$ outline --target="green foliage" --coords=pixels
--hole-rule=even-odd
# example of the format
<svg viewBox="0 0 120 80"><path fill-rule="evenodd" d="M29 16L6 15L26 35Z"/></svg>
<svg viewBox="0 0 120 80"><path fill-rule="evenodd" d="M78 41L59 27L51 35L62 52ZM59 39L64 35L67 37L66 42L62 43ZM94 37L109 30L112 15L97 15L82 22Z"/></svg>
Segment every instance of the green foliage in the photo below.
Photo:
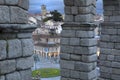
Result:
<svg viewBox="0 0 120 80"><path fill-rule="evenodd" d="M44 78L55 77L60 76L60 69L50 68L43 68L41 69L40 69L32 71L32 76L34 77L36 77L41 76L39 77Z"/></svg>
<svg viewBox="0 0 120 80"><path fill-rule="evenodd" d="M47 22L47 21L52 19L52 17L48 17L44 19L43 18L43 22Z"/></svg>
<svg viewBox="0 0 120 80"><path fill-rule="evenodd" d="M50 12L52 15L52 19L55 21L63 21L61 13L60 13L56 10Z"/></svg>
<svg viewBox="0 0 120 80"><path fill-rule="evenodd" d="M60 13L56 10L50 12L52 16L53 17L48 17L44 19L43 18L43 22L45 22L49 20L58 21L63 21L63 19L61 13Z"/></svg>

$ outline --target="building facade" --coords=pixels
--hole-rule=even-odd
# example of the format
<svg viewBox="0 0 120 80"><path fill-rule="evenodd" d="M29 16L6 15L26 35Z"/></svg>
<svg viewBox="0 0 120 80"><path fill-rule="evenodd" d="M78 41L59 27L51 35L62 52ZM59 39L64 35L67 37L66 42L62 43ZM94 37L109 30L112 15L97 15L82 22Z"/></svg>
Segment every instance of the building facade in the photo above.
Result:
<svg viewBox="0 0 120 80"><path fill-rule="evenodd" d="M59 58L60 50L60 33L57 33L57 29L56 28L52 26L48 28L48 26L44 27L46 26L39 28L37 28L33 33L33 38L35 47L34 48L35 52L44 57L49 58L54 57L55 58Z"/></svg>

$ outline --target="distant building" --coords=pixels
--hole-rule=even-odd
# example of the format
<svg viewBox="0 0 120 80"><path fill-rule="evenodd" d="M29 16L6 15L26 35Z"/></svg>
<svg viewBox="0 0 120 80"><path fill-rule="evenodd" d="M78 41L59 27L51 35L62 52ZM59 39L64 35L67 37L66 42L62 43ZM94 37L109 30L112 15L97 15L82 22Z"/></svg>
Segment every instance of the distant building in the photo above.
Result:
<svg viewBox="0 0 120 80"><path fill-rule="evenodd" d="M46 5L41 5L41 12L42 16L45 16L47 13Z"/></svg>
<svg viewBox="0 0 120 80"><path fill-rule="evenodd" d="M62 26L58 25L54 26L56 25L49 26L51 25L47 26L49 25L43 25L45 26L41 26L41 28L37 28L33 33L33 37L35 48L35 52L41 55L42 56L52 58L50 57L58 58L60 53L60 36L61 32L60 27Z"/></svg>
<svg viewBox="0 0 120 80"><path fill-rule="evenodd" d="M38 27L33 33L34 47L35 54L36 53L37 53L41 56L49 58L59 58L60 50L60 36L62 29L61 24L62 26L63 22L56 22L52 20L48 20L48 21L43 23L43 22L42 20L47 17L51 17L52 15L51 16L50 12L48 12L45 5L42 5L41 8L41 14L38 14L30 15L30 20L34 22L38 25L39 29ZM34 20L35 18L36 20L36 21Z"/></svg>

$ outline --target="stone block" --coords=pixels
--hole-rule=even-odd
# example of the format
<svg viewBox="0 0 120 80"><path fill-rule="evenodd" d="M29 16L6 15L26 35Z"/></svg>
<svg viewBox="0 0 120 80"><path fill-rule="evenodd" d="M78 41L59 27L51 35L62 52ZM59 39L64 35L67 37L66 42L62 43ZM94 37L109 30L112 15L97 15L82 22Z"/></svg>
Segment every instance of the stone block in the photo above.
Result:
<svg viewBox="0 0 120 80"><path fill-rule="evenodd" d="M109 35L101 35L101 41L110 41L111 36Z"/></svg>
<svg viewBox="0 0 120 80"><path fill-rule="evenodd" d="M117 34L119 34L120 36L120 29L117 29Z"/></svg>
<svg viewBox="0 0 120 80"><path fill-rule="evenodd" d="M71 69L70 73L69 73L71 78L75 79L79 79L80 77L80 72L78 71L72 71Z"/></svg>
<svg viewBox="0 0 120 80"><path fill-rule="evenodd" d="M22 46L23 50L22 48L23 52L23 56L31 56L33 53L33 49L34 51L33 46L34 48L33 41L32 39L23 39L21 40L22 44Z"/></svg>
<svg viewBox="0 0 120 80"><path fill-rule="evenodd" d="M100 47L104 48L113 49L114 47L114 43L106 42L100 42Z"/></svg>
<svg viewBox="0 0 120 80"><path fill-rule="evenodd" d="M112 67L115 68L120 68L120 63L118 62L112 62Z"/></svg>
<svg viewBox="0 0 120 80"><path fill-rule="evenodd" d="M82 55L82 61L85 62L89 62L87 63L92 62L96 62L97 60L97 54L93 54L95 55Z"/></svg>
<svg viewBox="0 0 120 80"><path fill-rule="evenodd" d="M5 76L0 76L0 80L5 80Z"/></svg>
<svg viewBox="0 0 120 80"><path fill-rule="evenodd" d="M114 56L114 61L119 62L120 60L120 56L117 55L117 56L112 55Z"/></svg>
<svg viewBox="0 0 120 80"><path fill-rule="evenodd" d="M97 0L74 0L74 5L77 6L89 6L96 3L95 1Z"/></svg>
<svg viewBox="0 0 120 80"><path fill-rule="evenodd" d="M114 61L114 55L107 55L107 60L112 61Z"/></svg>
<svg viewBox="0 0 120 80"><path fill-rule="evenodd" d="M20 76L19 72L13 72L15 73L7 74L6 76L6 80L21 80L21 76Z"/></svg>
<svg viewBox="0 0 120 80"><path fill-rule="evenodd" d="M79 55L71 54L70 58L72 59L70 60L80 61L82 57Z"/></svg>
<svg viewBox="0 0 120 80"><path fill-rule="evenodd" d="M70 43L68 44L75 46L75 45L79 45L80 43L80 39L78 38L70 38Z"/></svg>
<svg viewBox="0 0 120 80"><path fill-rule="evenodd" d="M100 77L96 80L110 80L108 79L100 78Z"/></svg>
<svg viewBox="0 0 120 80"><path fill-rule="evenodd" d="M65 6L64 10L65 8L65 14L70 15L71 13L71 7L69 6Z"/></svg>
<svg viewBox="0 0 120 80"><path fill-rule="evenodd" d="M103 54L100 54L99 56L99 60L107 60L107 55Z"/></svg>
<svg viewBox="0 0 120 80"><path fill-rule="evenodd" d="M78 80L80 79L76 79L68 78L68 80Z"/></svg>
<svg viewBox="0 0 120 80"><path fill-rule="evenodd" d="M62 65L60 65L62 69L69 69L73 70L74 69L74 65L75 63L76 62L72 61L60 60L60 64Z"/></svg>
<svg viewBox="0 0 120 80"><path fill-rule="evenodd" d="M11 23L22 23L20 24L24 23L22 24L27 23L28 23L28 15L27 11L26 11L21 8L12 6L11 8L10 6L11 18Z"/></svg>
<svg viewBox="0 0 120 80"><path fill-rule="evenodd" d="M27 69L29 70L20 71L21 79L22 80L32 80L32 73L31 69Z"/></svg>
<svg viewBox="0 0 120 80"><path fill-rule="evenodd" d="M24 9L28 10L29 8L29 0L19 0L18 6L23 8Z"/></svg>
<svg viewBox="0 0 120 80"><path fill-rule="evenodd" d="M0 0L0 4L4 4L5 3L4 0Z"/></svg>
<svg viewBox="0 0 120 80"><path fill-rule="evenodd" d="M10 21L10 16L9 7L5 6L0 6L0 23L9 23Z"/></svg>
<svg viewBox="0 0 120 80"><path fill-rule="evenodd" d="M114 35L110 37L110 41L113 42L119 43L120 41L120 36Z"/></svg>
<svg viewBox="0 0 120 80"><path fill-rule="evenodd" d="M75 62L75 70L76 70L84 72L89 72L96 68L96 65L95 67L96 63L89 63L79 62Z"/></svg>
<svg viewBox="0 0 120 80"><path fill-rule="evenodd" d="M65 7L66 6L73 6L74 4L74 0L64 0Z"/></svg>
<svg viewBox="0 0 120 80"><path fill-rule="evenodd" d="M75 30L63 30L61 34L62 37L69 37L67 38L71 37L75 37Z"/></svg>
<svg viewBox="0 0 120 80"><path fill-rule="evenodd" d="M100 77L106 79L110 80L111 76L111 74L109 73L104 73L102 71Z"/></svg>
<svg viewBox="0 0 120 80"><path fill-rule="evenodd" d="M104 18L105 22L108 22L110 19L110 17L106 16ZM111 11L111 13L112 13L112 12Z"/></svg>
<svg viewBox="0 0 120 80"><path fill-rule="evenodd" d="M15 40L8 40L8 58L15 58L23 56L22 55L22 50L21 41L17 39L13 39Z"/></svg>
<svg viewBox="0 0 120 80"><path fill-rule="evenodd" d="M94 39L80 39L80 45L83 46L90 46L88 47L92 46L96 46L97 44L97 39L93 38Z"/></svg>
<svg viewBox="0 0 120 80"><path fill-rule="evenodd" d="M68 69L61 69L61 76L66 77L70 77L70 70Z"/></svg>
<svg viewBox="0 0 120 80"><path fill-rule="evenodd" d="M116 49L120 49L120 43L115 43L115 47Z"/></svg>
<svg viewBox="0 0 120 80"><path fill-rule="evenodd" d="M68 78L62 77L61 76L61 80L70 80Z"/></svg>
<svg viewBox="0 0 120 80"><path fill-rule="evenodd" d="M90 13L95 14L96 12L96 8L93 6L84 7L86 6L82 7L79 7L78 10L79 14L89 14Z"/></svg>
<svg viewBox="0 0 120 80"><path fill-rule="evenodd" d="M73 53L74 47L70 46L62 46L61 44L61 53Z"/></svg>
<svg viewBox="0 0 120 80"><path fill-rule="evenodd" d="M15 6L16 6L16 5L26 10L30 9L29 8L29 0L5 0L5 4L12 6L10 5Z"/></svg>
<svg viewBox="0 0 120 80"><path fill-rule="evenodd" d="M111 77L112 80L119 80L120 79L120 75L113 74Z"/></svg>
<svg viewBox="0 0 120 80"><path fill-rule="evenodd" d="M86 55L89 54L87 55L96 54L97 50L97 49L96 45L95 47L74 47L74 53L77 54L81 54Z"/></svg>
<svg viewBox="0 0 120 80"><path fill-rule="evenodd" d="M71 6L71 14L76 15L78 14L78 7L73 6L72 8Z"/></svg>
<svg viewBox="0 0 120 80"><path fill-rule="evenodd" d="M101 32L102 34L106 34L106 35L110 34L113 35L117 34L117 29L102 29Z"/></svg>
<svg viewBox="0 0 120 80"><path fill-rule="evenodd" d="M16 37L21 38L32 38L32 33L20 33L16 35L18 36Z"/></svg>
<svg viewBox="0 0 120 80"><path fill-rule="evenodd" d="M97 74L97 70L95 69L89 72L80 72L80 80L82 79L83 80L94 80L95 79L96 80Z"/></svg>
<svg viewBox="0 0 120 80"><path fill-rule="evenodd" d="M94 31L77 31L76 34L77 37L84 38L93 38L95 34L94 35Z"/></svg>
<svg viewBox="0 0 120 80"><path fill-rule="evenodd" d="M0 74L4 74L8 73L13 72L16 70L16 64L15 60L6 60L4 61L0 61Z"/></svg>
<svg viewBox="0 0 120 80"><path fill-rule="evenodd" d="M120 54L120 50L118 49L113 49L112 51L112 55L113 54L116 56L120 56L119 52Z"/></svg>
<svg viewBox="0 0 120 80"><path fill-rule="evenodd" d="M16 60L17 64L17 70L22 70L31 68L33 65L33 61L34 61L33 57L29 57L27 58L21 58Z"/></svg>
<svg viewBox="0 0 120 80"><path fill-rule="evenodd" d="M120 75L120 69L114 68L112 68L112 74L115 74Z"/></svg>
<svg viewBox="0 0 120 80"><path fill-rule="evenodd" d="M113 55L111 54L116 53L116 50L113 49L103 48L101 46L100 51L101 53L107 55Z"/></svg>
<svg viewBox="0 0 120 80"><path fill-rule="evenodd" d="M120 16L116 15L114 16L110 16L110 20L108 20L112 22L116 22L120 21Z"/></svg>
<svg viewBox="0 0 120 80"><path fill-rule="evenodd" d="M99 63L100 67L101 66L111 67L112 66L112 62L110 61L104 61L100 60Z"/></svg>
<svg viewBox="0 0 120 80"><path fill-rule="evenodd" d="M69 38L61 38L61 44L68 45L69 43Z"/></svg>
<svg viewBox="0 0 120 80"><path fill-rule="evenodd" d="M70 54L65 53L61 53L60 56L61 59L70 60Z"/></svg>
<svg viewBox="0 0 120 80"><path fill-rule="evenodd" d="M101 66L100 67L100 72L108 73L112 73L112 68Z"/></svg>
<svg viewBox="0 0 120 80"><path fill-rule="evenodd" d="M7 44L5 40L0 40L0 60L5 59L7 55L6 50Z"/></svg>
<svg viewBox="0 0 120 80"><path fill-rule="evenodd" d="M68 22L73 22L74 20L74 16L72 15L65 15L65 20L63 21Z"/></svg>
<svg viewBox="0 0 120 80"><path fill-rule="evenodd" d="M107 6L105 7L105 10L107 10L107 11L115 10L115 6L111 5L110 4L115 4L115 2L112 1L110 1L110 4L107 4ZM105 5L106 5L106 2ZM112 3L111 3L112 2Z"/></svg>
<svg viewBox="0 0 120 80"><path fill-rule="evenodd" d="M4 32L6 33L0 34L0 39L5 40L12 39L16 39L16 34L12 34L8 33Z"/></svg>
<svg viewBox="0 0 120 80"><path fill-rule="evenodd" d="M81 14L75 16L75 22L80 22L84 23L89 22L87 23L94 22L94 18L93 14L82 14L80 15Z"/></svg>
<svg viewBox="0 0 120 80"><path fill-rule="evenodd" d="M20 0L5 0L5 4L10 5L17 5L19 1Z"/></svg>

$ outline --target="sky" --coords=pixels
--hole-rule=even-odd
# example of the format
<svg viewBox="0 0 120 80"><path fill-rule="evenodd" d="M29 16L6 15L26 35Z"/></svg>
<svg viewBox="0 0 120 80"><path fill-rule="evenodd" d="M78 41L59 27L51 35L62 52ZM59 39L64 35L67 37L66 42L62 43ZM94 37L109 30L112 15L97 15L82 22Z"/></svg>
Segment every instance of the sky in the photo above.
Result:
<svg viewBox="0 0 120 80"><path fill-rule="evenodd" d="M64 5L63 0L30 0L30 5L29 12L32 13L40 13L41 5L44 4L47 6L47 10L50 11L57 10L61 13L64 13ZM102 5L102 0L98 0L97 3L97 13L103 14L101 13L103 12Z"/></svg>

